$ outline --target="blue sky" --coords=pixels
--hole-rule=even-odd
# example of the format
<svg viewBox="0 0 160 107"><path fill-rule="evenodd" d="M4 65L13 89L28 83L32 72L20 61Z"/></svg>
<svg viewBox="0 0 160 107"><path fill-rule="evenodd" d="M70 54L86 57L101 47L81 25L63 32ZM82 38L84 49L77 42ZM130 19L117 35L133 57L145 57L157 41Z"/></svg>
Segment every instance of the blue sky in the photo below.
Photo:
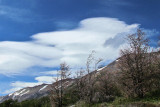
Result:
<svg viewBox="0 0 160 107"><path fill-rule="evenodd" d="M84 68L84 62L87 56L92 49L97 50L97 57L102 56L104 57L105 61L111 61L118 57L119 49L123 47L125 43L123 39L126 34L132 33L138 28L142 28L148 35L151 40L151 46L156 47L157 45L160 28L159 20L160 14L159 10L160 0L0 0L0 60L0 85L3 87L0 87L0 95L4 95L21 88L25 86L30 86L37 85L43 83L51 83L51 78L58 67L58 64L64 61L72 65L73 70L80 67L80 65ZM104 50L108 50L110 52L104 52ZM47 77L49 79L44 81Z"/></svg>

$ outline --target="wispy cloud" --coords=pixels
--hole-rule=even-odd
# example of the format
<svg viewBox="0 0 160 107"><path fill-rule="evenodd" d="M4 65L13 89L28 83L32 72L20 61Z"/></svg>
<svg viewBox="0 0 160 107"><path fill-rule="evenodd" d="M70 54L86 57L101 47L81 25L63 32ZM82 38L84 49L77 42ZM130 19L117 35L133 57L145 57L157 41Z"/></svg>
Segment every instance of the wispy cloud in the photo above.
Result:
<svg viewBox="0 0 160 107"><path fill-rule="evenodd" d="M13 7L8 6L0 5L0 16L3 17L8 18L14 21L24 23L37 22L35 21L41 20L42 22L41 17L43 17L38 15L32 11L28 9L25 9Z"/></svg>
<svg viewBox="0 0 160 107"><path fill-rule="evenodd" d="M57 75L57 70L53 70L51 71L47 71L39 72L43 75L53 75L51 76Z"/></svg>
<svg viewBox="0 0 160 107"><path fill-rule="evenodd" d="M100 2L104 5L110 6L111 8L112 5L121 6L131 6L132 5L129 1L123 0L119 1L115 0L103 0Z"/></svg>

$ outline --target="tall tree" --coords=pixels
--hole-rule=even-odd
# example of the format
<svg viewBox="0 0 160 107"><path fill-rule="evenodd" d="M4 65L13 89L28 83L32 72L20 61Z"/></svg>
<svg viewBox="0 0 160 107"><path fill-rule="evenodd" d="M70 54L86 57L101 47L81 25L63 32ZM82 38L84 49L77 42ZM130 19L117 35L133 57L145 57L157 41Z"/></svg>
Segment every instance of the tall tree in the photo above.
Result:
<svg viewBox="0 0 160 107"><path fill-rule="evenodd" d="M143 98L147 91L148 92L149 90L149 83L151 83L152 79L151 75L155 74L154 73L154 69L152 69L153 63L154 58L152 53L149 53L150 48L149 44L149 40L145 38L145 33L138 29L136 33L128 36L129 48L121 50L121 57L119 62L119 66L121 70L120 75L120 79L119 79L126 93L129 97L136 97Z"/></svg>
<svg viewBox="0 0 160 107"><path fill-rule="evenodd" d="M57 78L55 78L55 83L52 84L51 97L50 95L51 101L51 103L53 107L62 107L63 105L63 97L65 89L65 84L66 86L65 81L69 76L71 74L70 70L69 65L68 65L64 62L65 63L61 63L60 65L60 69L61 70L57 71Z"/></svg>
<svg viewBox="0 0 160 107"><path fill-rule="evenodd" d="M100 58L99 59L95 58L94 54L97 52L93 51L92 50L91 55L90 53L87 59L86 66L86 68L87 74L85 78L86 80L85 91L85 95L86 93L85 99L87 102L87 104L88 102L90 107L91 105L89 104L93 103L93 99L95 92L96 75L97 68L98 64L103 60Z"/></svg>
<svg viewBox="0 0 160 107"><path fill-rule="evenodd" d="M78 96L79 100L83 100L83 99L85 95L84 91L85 93L85 87L86 83L85 79L86 80L84 76L85 74L85 70L83 70L82 68L76 72L76 77L75 81L76 85L76 89Z"/></svg>

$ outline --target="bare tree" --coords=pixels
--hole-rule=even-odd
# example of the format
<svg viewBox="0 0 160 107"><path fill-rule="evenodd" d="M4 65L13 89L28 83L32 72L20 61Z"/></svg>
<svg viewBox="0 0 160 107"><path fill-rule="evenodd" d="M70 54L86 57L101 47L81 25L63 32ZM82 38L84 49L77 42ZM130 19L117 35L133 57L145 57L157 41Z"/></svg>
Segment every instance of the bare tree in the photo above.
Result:
<svg viewBox="0 0 160 107"><path fill-rule="evenodd" d="M95 93L95 88L96 78L94 77L96 77L95 73L96 75L97 66L102 60L100 57L98 60L94 57L95 51L92 51L91 55L90 53L87 59L86 68L87 73L86 80L85 93L86 97L85 95L85 100L86 100L88 104L89 102L89 107L92 102L93 104L93 97ZM93 67L92 65L93 63ZM94 71L96 72L93 72Z"/></svg>
<svg viewBox="0 0 160 107"><path fill-rule="evenodd" d="M122 57L120 59L119 66L121 70L120 74L120 78L119 80L121 83L126 93L129 97L136 97L143 98L146 92L148 92L150 86L148 86L152 79L152 75L154 74L154 69L152 69L153 62L153 54L148 52L150 48L148 44L149 42L149 40L145 38L145 33L138 29L136 33L128 36L129 47L130 48L121 50L121 55Z"/></svg>
<svg viewBox="0 0 160 107"><path fill-rule="evenodd" d="M57 71L57 78L55 78L55 83L52 84L51 95L50 97L51 101L52 107L62 107L63 105L63 97L65 89L65 84L66 86L65 81L65 79L67 79L71 73L69 70L70 70L69 65L68 65L64 62L65 63L61 63L60 65L60 69L61 70Z"/></svg>
<svg viewBox="0 0 160 107"><path fill-rule="evenodd" d="M118 96L119 94L119 92L117 88L115 80L114 81L115 77L114 72L106 71L104 72L100 72L99 76L98 77L97 89L99 93L99 97L100 95L99 100L100 102L109 101L113 100L115 96Z"/></svg>
<svg viewBox="0 0 160 107"><path fill-rule="evenodd" d="M154 77L156 77L156 81L154 82L156 82L155 86L157 86L155 88L157 89L158 88L159 90L160 86L160 79L159 81L160 75L160 47L157 47L159 48L156 50L158 51L154 52L155 56L154 54L155 60L154 59L155 62L154 63L155 67L154 65L155 69L155 73ZM157 46L160 46L160 39L158 43L158 44L159 45Z"/></svg>
<svg viewBox="0 0 160 107"><path fill-rule="evenodd" d="M87 80L83 77L85 74L85 70L83 70L82 68L76 72L76 79L75 84L76 82L76 88L78 95L78 96L81 101L84 97L85 95L84 91L85 93L85 84L86 86L85 80Z"/></svg>
<svg viewBox="0 0 160 107"><path fill-rule="evenodd" d="M56 81L51 85L50 97L51 107L60 107L61 100L60 91L59 85L60 87L59 81L60 79L58 75L59 75L59 73L57 70L57 77L53 79Z"/></svg>

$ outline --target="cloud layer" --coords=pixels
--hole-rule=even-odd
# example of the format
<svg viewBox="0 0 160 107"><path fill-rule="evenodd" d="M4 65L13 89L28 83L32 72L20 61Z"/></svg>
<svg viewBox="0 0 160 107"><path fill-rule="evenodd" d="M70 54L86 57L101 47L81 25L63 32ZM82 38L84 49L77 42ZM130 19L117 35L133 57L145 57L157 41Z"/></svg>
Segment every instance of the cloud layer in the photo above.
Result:
<svg viewBox="0 0 160 107"><path fill-rule="evenodd" d="M26 69L37 66L44 67L57 67L60 63L65 61L66 62L74 68L74 67L79 66L83 67L85 64L88 54L94 49L97 53L97 57L100 57L108 60L112 60L118 57L119 51L119 50L124 44L124 37L125 35L134 31L138 28L139 24L135 24L129 25L122 21L112 18L101 17L97 18L89 18L81 21L78 27L72 30L64 31L56 31L36 34L30 37L33 39L30 41L22 42L8 41L0 42L0 73L3 74L8 75L19 74L26 70Z"/></svg>

